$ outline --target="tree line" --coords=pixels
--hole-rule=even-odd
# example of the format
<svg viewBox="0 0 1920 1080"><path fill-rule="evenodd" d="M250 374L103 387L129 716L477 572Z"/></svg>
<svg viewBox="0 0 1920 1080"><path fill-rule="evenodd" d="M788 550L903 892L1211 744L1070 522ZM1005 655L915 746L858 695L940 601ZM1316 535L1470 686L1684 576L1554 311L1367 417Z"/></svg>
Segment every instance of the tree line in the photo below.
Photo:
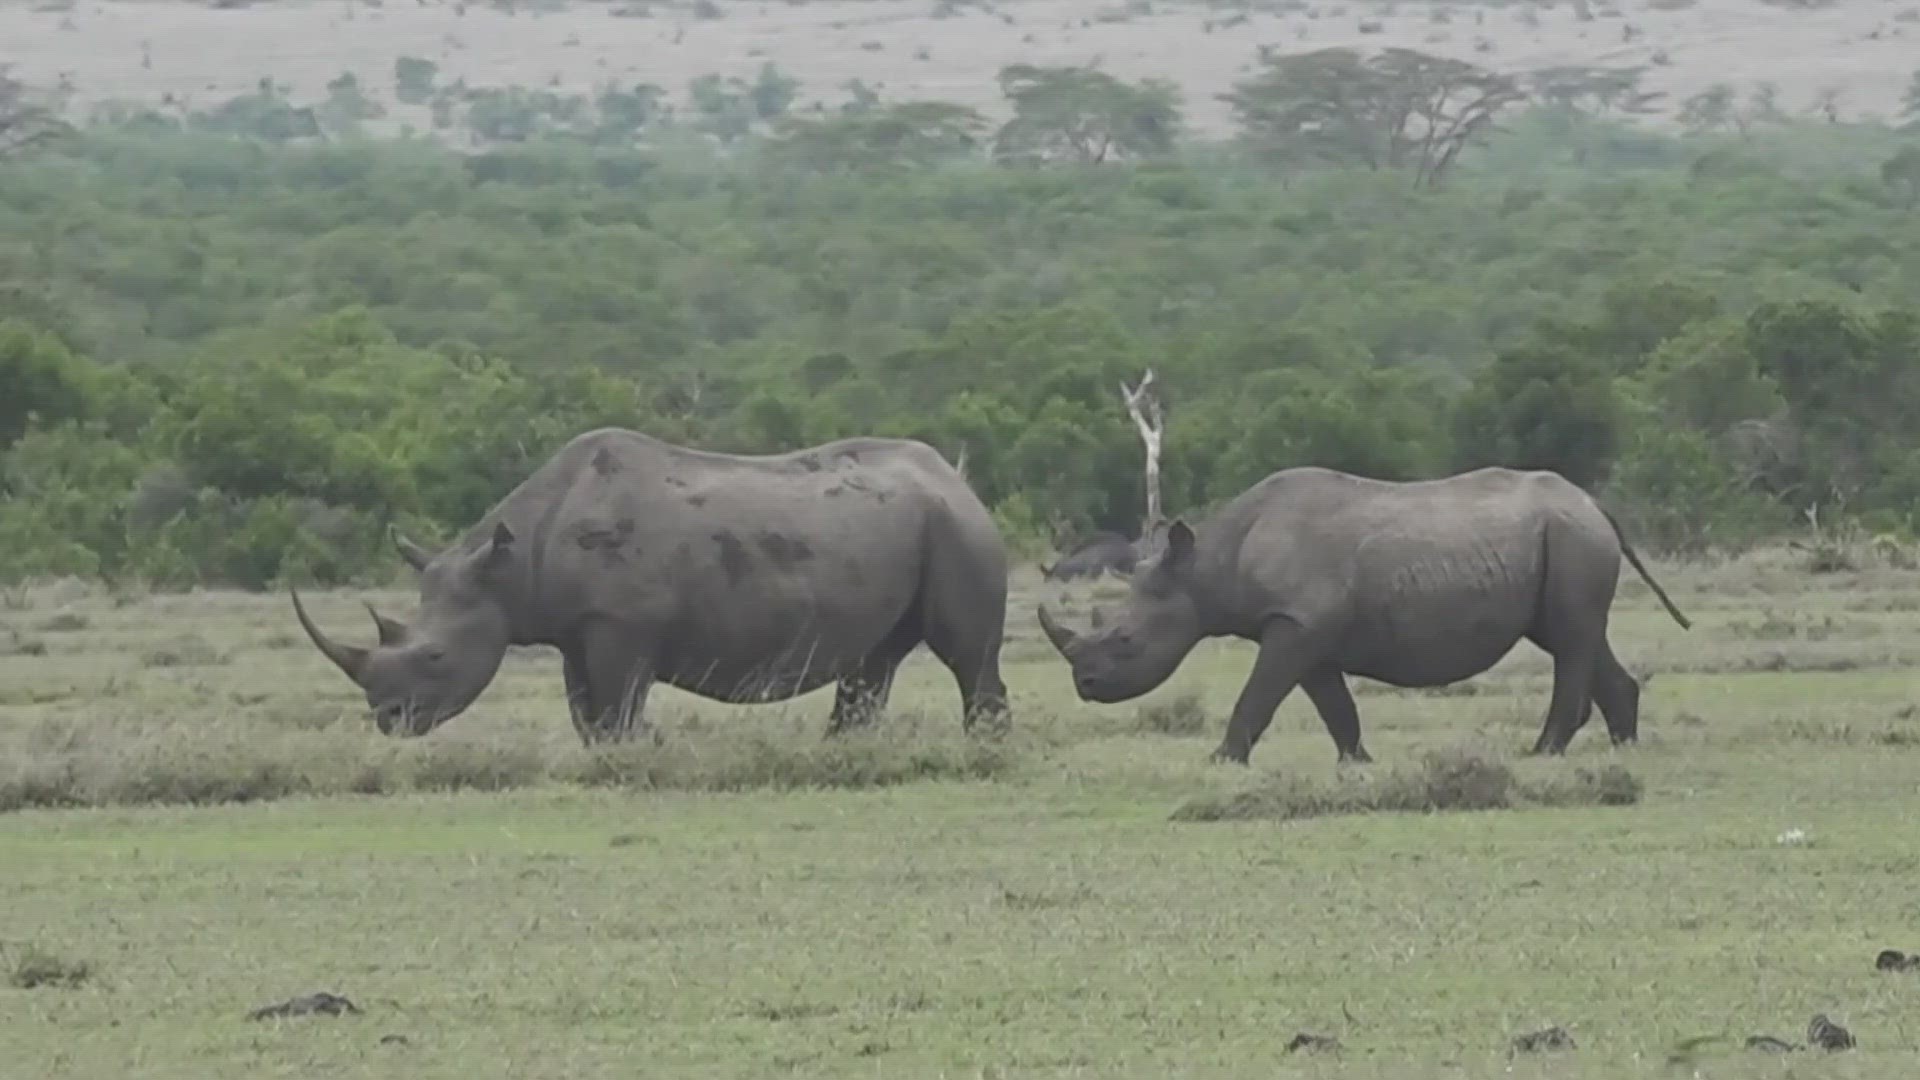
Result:
<svg viewBox="0 0 1920 1080"><path fill-rule="evenodd" d="M1920 220L1899 161L1918 159L1910 129L1772 115L1670 135L1623 122L1649 106L1633 72L1568 69L1517 78L1401 50L1268 56L1231 99L1240 130L1225 144L1192 139L1171 86L1083 69L1009 68L1000 75L1011 116L995 129L963 107L855 94L836 110L796 111L790 80L709 81L678 111L637 87L576 102L545 90L445 88L418 65L395 70L399 94L448 105L466 140L367 136L342 98L365 88L337 81L320 105L294 105L279 86L200 112L115 106L69 125L11 82L0 93L0 138L15 116L33 132L0 165L0 579L75 572L174 586L347 581L392 571L384 524L442 538L474 519L566 437L613 423L692 445L761 453L858 433L918 436L958 460L1013 542L1034 552L1090 528L1137 528L1142 500L1139 445L1118 388L1151 367L1167 413L1163 481L1168 512L1207 506L1284 465L1312 463L1403 479L1494 463L1556 468L1610 500L1650 545L1681 551L1753 542L1815 515L1910 532L1920 505L1920 455L1906 430L1920 406Z"/></svg>

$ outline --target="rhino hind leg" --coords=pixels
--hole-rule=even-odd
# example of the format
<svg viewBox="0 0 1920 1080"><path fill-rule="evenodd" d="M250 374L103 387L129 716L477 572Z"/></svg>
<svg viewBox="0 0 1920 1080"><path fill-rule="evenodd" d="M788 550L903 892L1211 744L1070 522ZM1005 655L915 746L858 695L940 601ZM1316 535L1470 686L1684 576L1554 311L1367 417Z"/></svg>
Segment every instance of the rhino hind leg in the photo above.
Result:
<svg viewBox="0 0 1920 1080"><path fill-rule="evenodd" d="M1597 701L1615 742L1621 741L1623 732L1637 727L1637 685L1629 692L1622 683L1632 681L1612 653L1608 642L1609 616L1617 581L1619 556L1610 539L1581 529L1550 525L1545 540L1544 573L1538 608L1526 637L1554 658L1553 694L1533 754L1563 754L1576 733L1587 722Z"/></svg>
<svg viewBox="0 0 1920 1080"><path fill-rule="evenodd" d="M1336 746L1340 762L1368 763L1373 760L1362 744L1357 706L1342 672L1337 669L1324 668L1302 681L1301 686L1314 706Z"/></svg>
<svg viewBox="0 0 1920 1080"><path fill-rule="evenodd" d="M1004 683L999 668L999 654L1002 642L1004 607L995 610L928 618L926 630L928 647L953 675L962 700L962 724L966 732L1003 733L1011 725L1011 712Z"/></svg>
<svg viewBox="0 0 1920 1080"><path fill-rule="evenodd" d="M1640 684L1620 663L1608 644L1603 642L1594 675L1591 698L1598 706L1605 720L1612 743L1616 745L1637 743Z"/></svg>
<svg viewBox="0 0 1920 1080"><path fill-rule="evenodd" d="M1542 730L1532 750L1534 754L1558 755L1563 753L1592 708L1591 688L1596 664L1591 650L1568 650L1555 656L1552 695Z"/></svg>
<svg viewBox="0 0 1920 1080"><path fill-rule="evenodd" d="M1005 687L997 664L1001 638L996 634L981 641L972 637L928 639L929 648L953 674L962 700L962 727L966 732L1003 733L1010 727L1012 716Z"/></svg>
<svg viewBox="0 0 1920 1080"><path fill-rule="evenodd" d="M1011 728L1012 715L999 663L1005 628L1007 593L1005 562L995 553L991 558L983 537L975 536L975 545L955 544L938 548L925 576L919 605L921 634L930 651L953 674L962 702L962 727L967 732L999 736Z"/></svg>

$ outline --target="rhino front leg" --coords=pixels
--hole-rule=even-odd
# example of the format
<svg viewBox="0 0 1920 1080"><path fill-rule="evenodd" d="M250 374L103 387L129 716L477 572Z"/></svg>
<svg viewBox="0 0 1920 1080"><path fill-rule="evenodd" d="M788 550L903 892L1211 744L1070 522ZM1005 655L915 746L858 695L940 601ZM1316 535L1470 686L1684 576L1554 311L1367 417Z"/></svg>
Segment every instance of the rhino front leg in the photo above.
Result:
<svg viewBox="0 0 1920 1080"><path fill-rule="evenodd" d="M1223 740L1212 756L1215 760L1247 765L1253 747L1270 724L1275 711L1305 675L1317 666L1318 660L1312 637L1302 625L1281 617L1270 622L1263 634L1255 664L1237 700Z"/></svg>
<svg viewBox="0 0 1920 1080"><path fill-rule="evenodd" d="M574 651L562 650L563 676L571 721L576 732L585 745L593 742L591 728L588 720L591 700L584 662Z"/></svg>
<svg viewBox="0 0 1920 1080"><path fill-rule="evenodd" d="M827 730L828 737L836 736L852 728L870 725L886 708L898 660L883 664L870 660L859 671L840 680L837 686L835 700Z"/></svg>
<svg viewBox="0 0 1920 1080"><path fill-rule="evenodd" d="M586 716L579 729L585 744L627 741L636 731L644 730L646 698L656 675L649 651L637 647L636 638L617 627L601 627L590 631L585 637L583 656L586 679Z"/></svg>
<svg viewBox="0 0 1920 1080"><path fill-rule="evenodd" d="M885 711L898 667L921 641L918 626L904 623L863 659L858 669L839 681L827 732L829 737L838 735L851 728L869 724Z"/></svg>

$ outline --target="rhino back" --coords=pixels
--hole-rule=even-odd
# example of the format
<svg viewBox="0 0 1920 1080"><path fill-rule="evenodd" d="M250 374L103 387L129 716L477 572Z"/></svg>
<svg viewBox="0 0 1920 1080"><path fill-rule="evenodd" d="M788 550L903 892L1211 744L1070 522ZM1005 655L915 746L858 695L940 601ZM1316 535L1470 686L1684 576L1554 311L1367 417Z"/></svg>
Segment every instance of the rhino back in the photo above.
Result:
<svg viewBox="0 0 1920 1080"><path fill-rule="evenodd" d="M847 440L789 454L747 457L689 450L633 433L613 430L584 435L571 444L541 507L527 597L531 618L559 633L586 620L604 619L640 628L654 638L677 671L662 672L668 680L776 677L800 664L828 679L869 652L909 612L922 582L930 530L954 493L946 487L951 467L925 444L888 440Z"/></svg>

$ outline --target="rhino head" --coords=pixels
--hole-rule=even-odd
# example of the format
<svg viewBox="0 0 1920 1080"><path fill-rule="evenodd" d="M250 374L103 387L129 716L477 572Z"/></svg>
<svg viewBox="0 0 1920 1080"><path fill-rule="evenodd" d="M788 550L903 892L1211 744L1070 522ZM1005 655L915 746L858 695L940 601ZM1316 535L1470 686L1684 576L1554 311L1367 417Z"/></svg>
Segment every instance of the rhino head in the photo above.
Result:
<svg viewBox="0 0 1920 1080"><path fill-rule="evenodd" d="M1079 633L1061 624L1042 603L1037 614L1048 639L1071 666L1076 690L1082 701L1109 703L1133 699L1163 684L1203 636L1195 574L1195 534L1184 521L1176 521L1166 530L1164 546L1155 560L1140 563L1132 576L1128 598L1117 616L1094 610L1091 632Z"/></svg>
<svg viewBox="0 0 1920 1080"><path fill-rule="evenodd" d="M451 547L435 555L393 532L393 540L405 559L421 573L421 602L418 615L411 625L384 616L368 605L377 630L377 643L372 649L342 644L328 637L309 617L296 592L289 590L298 620L317 648L363 689L377 727L384 735L422 736L466 709L490 683L505 655L511 635L509 614L502 600L501 572L512 562L514 535L504 523L496 525L491 538L476 548Z"/></svg>

